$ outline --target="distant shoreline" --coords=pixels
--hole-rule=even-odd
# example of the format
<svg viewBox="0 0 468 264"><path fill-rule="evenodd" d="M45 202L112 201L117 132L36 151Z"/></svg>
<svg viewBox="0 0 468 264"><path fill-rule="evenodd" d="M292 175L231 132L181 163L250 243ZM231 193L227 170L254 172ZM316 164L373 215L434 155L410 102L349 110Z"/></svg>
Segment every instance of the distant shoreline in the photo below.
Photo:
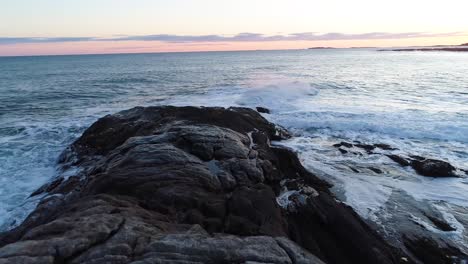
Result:
<svg viewBox="0 0 468 264"><path fill-rule="evenodd" d="M394 51L398 52L405 51L442 51L461 52L468 52L468 47L466 48L417 48L411 49L413 48L403 49L396 49L384 50L386 49L378 50L379 51Z"/></svg>
<svg viewBox="0 0 468 264"><path fill-rule="evenodd" d="M458 46L440 45L430 47L426 47L422 48L423 47L413 48L408 48L388 49L381 49L377 51L381 51L429 51L442 51L461 52L468 52L468 43L465 43Z"/></svg>

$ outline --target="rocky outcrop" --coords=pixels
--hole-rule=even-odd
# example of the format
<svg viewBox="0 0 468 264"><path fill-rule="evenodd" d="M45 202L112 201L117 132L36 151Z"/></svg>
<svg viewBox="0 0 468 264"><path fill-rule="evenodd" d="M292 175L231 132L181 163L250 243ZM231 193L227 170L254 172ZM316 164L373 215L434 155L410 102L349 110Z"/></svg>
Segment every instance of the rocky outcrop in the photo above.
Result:
<svg viewBox="0 0 468 264"><path fill-rule="evenodd" d="M404 158L398 155L392 154L388 154L387 157L391 159L393 161L404 167L408 166L412 163L411 162Z"/></svg>
<svg viewBox="0 0 468 264"><path fill-rule="evenodd" d="M430 239L426 237L404 236L403 241L407 248L414 254L418 255L421 262L425 264L439 264L444 263L451 264L466 263L467 259L466 256L463 256L458 249L452 247L447 245L442 246L434 240Z"/></svg>
<svg viewBox="0 0 468 264"><path fill-rule="evenodd" d="M410 155L409 159L401 156L392 154L387 156L394 161L402 166L410 166L420 175L428 177L458 177L456 173L456 168L449 163L441 160L431 159L426 158L418 156Z"/></svg>
<svg viewBox="0 0 468 264"><path fill-rule="evenodd" d="M372 154L374 152L371 152L377 148L383 150L395 150L397 149L390 146L391 145L381 143L373 144L364 144L360 142L354 142L354 144L352 143L342 141L342 142L333 145L333 146L340 149L342 147L348 148L352 148L354 147L359 148L365 150L368 154Z"/></svg>
<svg viewBox="0 0 468 264"><path fill-rule="evenodd" d="M270 110L268 108L262 107L256 107L256 110L261 113L263 113L270 114Z"/></svg>
<svg viewBox="0 0 468 264"><path fill-rule="evenodd" d="M457 172L456 174L457 169L449 163L445 161L435 159L431 159L414 155L409 155L409 157L405 157L395 154L383 154L385 155L393 161L404 167L411 166L419 175L429 177L458 177ZM368 154L382 154L384 153L375 153L374 150L377 149L390 151L398 149L386 144L381 143L375 144L365 144L358 142L354 143L344 142L345 141L332 145L337 148L342 154L346 154L350 152L354 154L359 154L361 153L349 151L349 149L355 148L364 150ZM377 173L381 173L381 170L373 168L368 168ZM459 169L460 171L464 171L463 169ZM343 149L343 148L347 148L348 150Z"/></svg>
<svg viewBox="0 0 468 264"><path fill-rule="evenodd" d="M287 149L271 146L270 141L289 137L288 132L270 123L254 110L244 108L138 107L102 118L92 125L59 159L65 175L75 172L72 176L55 180L38 190L34 195L48 195L19 227L0 235L0 263L256 263L382 263L398 263L416 260L425 251L418 249L411 257L390 246L365 223L351 208L337 200L329 191L329 184L307 171L294 153Z"/></svg>
<svg viewBox="0 0 468 264"><path fill-rule="evenodd" d="M454 173L456 169L452 165L447 162L439 160L431 159L424 159L420 160L412 160L411 165L415 171L421 175L431 177L456 177L455 173Z"/></svg>

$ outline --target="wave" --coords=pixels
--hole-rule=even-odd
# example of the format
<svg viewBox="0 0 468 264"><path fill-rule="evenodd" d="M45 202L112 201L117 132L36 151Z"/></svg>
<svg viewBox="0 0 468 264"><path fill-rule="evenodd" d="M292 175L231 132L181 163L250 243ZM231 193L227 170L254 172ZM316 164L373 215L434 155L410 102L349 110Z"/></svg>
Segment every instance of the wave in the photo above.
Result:
<svg viewBox="0 0 468 264"><path fill-rule="evenodd" d="M314 88L309 84L298 82L290 82L284 81L273 84L269 84L262 86L253 87L245 89L239 99L235 103L242 106L254 107L259 106L266 107L277 113L285 111L290 111L300 109L298 102L307 98L317 96L320 90Z"/></svg>
<svg viewBox="0 0 468 264"><path fill-rule="evenodd" d="M399 138L416 139L422 139L448 141L455 141L463 143L468 143L468 126L459 118L444 115L436 116L426 113L422 113L412 116L407 112L391 113L384 112L378 113L348 113L329 111L316 111L312 112L308 111L298 111L294 113L279 114L272 118L276 121L287 127L295 129L302 129L308 131L321 131L325 133L332 133L338 136L342 136L352 134L360 134L365 133L372 134L385 135Z"/></svg>
<svg viewBox="0 0 468 264"><path fill-rule="evenodd" d="M182 96L176 99L164 101L174 105L236 106L241 106L254 108L258 106L269 108L272 114L267 116L271 120L294 131L303 132L317 132L331 134L340 137L365 134L371 136L401 138L416 140L428 140L451 141L468 144L468 113L452 111L432 111L420 107L406 97L398 102L387 102L383 99L376 100L371 93L357 95L331 89L337 85L328 86L321 84L317 85L304 82L287 80L286 78L267 78L265 79L258 79L245 86L223 87L216 88L205 94L197 96ZM340 86L336 89L341 90L343 86Z"/></svg>

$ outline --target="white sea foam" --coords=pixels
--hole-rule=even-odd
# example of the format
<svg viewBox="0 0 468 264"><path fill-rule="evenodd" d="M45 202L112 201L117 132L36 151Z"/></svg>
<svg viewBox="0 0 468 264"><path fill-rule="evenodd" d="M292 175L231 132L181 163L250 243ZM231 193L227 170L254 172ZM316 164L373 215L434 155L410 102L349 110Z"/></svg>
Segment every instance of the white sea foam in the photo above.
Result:
<svg viewBox="0 0 468 264"><path fill-rule="evenodd" d="M95 120L100 113L96 113L93 115L87 115L77 119L59 118L53 118L45 122L17 120L17 118L3 119L0 128L13 131L7 136L0 137L0 231L11 228L21 223L35 207L43 195L30 197L31 193L57 176L69 177L78 173L75 167L61 173L57 167L57 160L60 154L91 122ZM86 114L86 110L79 113Z"/></svg>
<svg viewBox="0 0 468 264"><path fill-rule="evenodd" d="M262 86L255 86L250 88L246 88L241 95L235 102L237 105L251 107L253 108L257 106L267 107L275 113L283 113L301 109L301 103L306 101L308 97L312 97L318 95L318 90L305 83L299 82L278 81L276 84L269 84Z"/></svg>
<svg viewBox="0 0 468 264"><path fill-rule="evenodd" d="M55 133L61 133L58 131L53 131L51 136L44 127L27 127L18 135L4 139L0 143L0 161L2 165L0 168L0 185L8 188L0 188L0 225L0 229L11 224L17 224L21 222L27 214L26 212L33 208L37 202L37 199L26 199L34 189L48 181L51 176L55 174L55 157L58 153L52 144L53 139L47 140L47 138L53 137Z"/></svg>

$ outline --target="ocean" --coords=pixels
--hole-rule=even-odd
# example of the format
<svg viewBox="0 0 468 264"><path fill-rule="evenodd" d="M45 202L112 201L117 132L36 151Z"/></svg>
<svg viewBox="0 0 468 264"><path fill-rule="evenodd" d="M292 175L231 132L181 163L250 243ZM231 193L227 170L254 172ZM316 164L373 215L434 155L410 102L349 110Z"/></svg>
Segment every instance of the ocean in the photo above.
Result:
<svg viewBox="0 0 468 264"><path fill-rule="evenodd" d="M294 149L307 169L334 184L333 191L340 200L351 206L366 220L381 226L391 235L398 216L403 215L467 248L468 233L468 176L459 171L460 178L429 178L418 175L409 167L401 167L384 154L415 155L447 161L458 168L468 169L468 53L444 52L380 52L374 49L329 49L321 50L259 51L179 53L102 55L19 57L0 57L0 230L7 230L19 224L43 197L29 197L32 192L58 175L57 159L61 152L99 117L136 106L173 105L268 107L272 114L263 114L266 118L290 130L294 135L293 139L275 143ZM382 143L397 148L370 155L357 149L343 154L333 145L342 141L370 144ZM440 212L444 218L455 230L441 232L414 212L428 206ZM379 168L380 173L370 168Z"/></svg>

